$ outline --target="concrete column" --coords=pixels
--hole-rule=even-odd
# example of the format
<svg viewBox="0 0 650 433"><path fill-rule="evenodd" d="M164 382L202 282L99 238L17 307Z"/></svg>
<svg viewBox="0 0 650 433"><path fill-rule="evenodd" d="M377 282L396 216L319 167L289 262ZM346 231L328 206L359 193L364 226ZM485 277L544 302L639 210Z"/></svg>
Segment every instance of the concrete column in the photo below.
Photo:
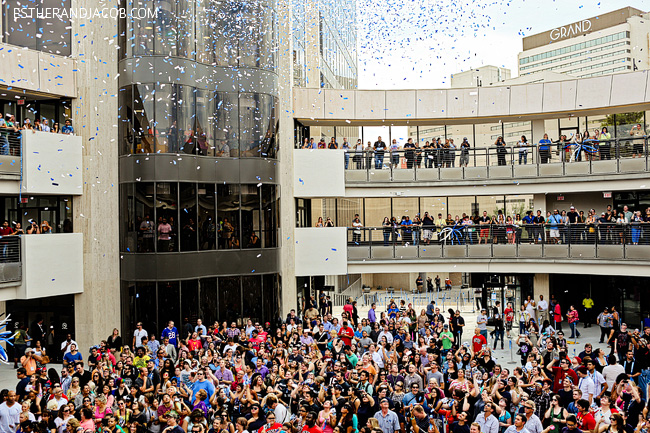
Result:
<svg viewBox="0 0 650 433"><path fill-rule="evenodd" d="M542 212L542 216L546 217L547 204L546 203L546 194L534 194L533 199L534 205L533 214L536 215L537 210L541 210Z"/></svg>
<svg viewBox="0 0 650 433"><path fill-rule="evenodd" d="M83 151L83 195L73 198L74 231L84 233L84 292L75 296L75 339L79 344L81 353L88 353L88 348L108 336L115 327L120 328L120 276L118 236L119 232L118 179L118 148L115 115L117 111L117 82L114 78L116 73L117 51L115 44L109 44L114 38L117 21L112 19L98 19L89 24L83 20L75 22L71 31L80 35L73 38L73 57L86 59L86 63L80 63L76 77L79 97L72 102L73 124L76 134L82 135ZM100 1L94 0L84 6L101 9L118 7L118 1ZM71 5L76 8L76 1Z"/></svg>
<svg viewBox="0 0 650 433"><path fill-rule="evenodd" d="M544 299L548 301L550 298L550 281L549 274L545 273L535 273L533 281L534 299L538 302L540 294L544 296Z"/></svg>
<svg viewBox="0 0 650 433"><path fill-rule="evenodd" d="M305 9L305 18L306 24L305 33L305 59L307 67L306 74L307 82L305 87L312 88L320 88L320 73L321 69L320 52L320 23L319 2L312 2L308 1L304 3ZM288 27L290 30L290 23L288 19ZM292 63L292 57L288 59Z"/></svg>
<svg viewBox="0 0 650 433"><path fill-rule="evenodd" d="M292 87L293 67L293 40L291 36L291 1L283 0L278 3L277 14L279 18L278 50L279 58L279 97L280 101L279 120L279 128L280 188L280 222L281 244L281 286L280 290L281 312L283 317L287 315L291 309L297 309L297 294L295 268L295 245L294 234L296 214L293 186L293 167L294 129L292 113L293 109Z"/></svg>
<svg viewBox="0 0 650 433"><path fill-rule="evenodd" d="M532 136L528 138L531 144L535 143L535 144L539 142L543 137L544 133L546 133L545 129L544 120L534 120L531 122Z"/></svg>

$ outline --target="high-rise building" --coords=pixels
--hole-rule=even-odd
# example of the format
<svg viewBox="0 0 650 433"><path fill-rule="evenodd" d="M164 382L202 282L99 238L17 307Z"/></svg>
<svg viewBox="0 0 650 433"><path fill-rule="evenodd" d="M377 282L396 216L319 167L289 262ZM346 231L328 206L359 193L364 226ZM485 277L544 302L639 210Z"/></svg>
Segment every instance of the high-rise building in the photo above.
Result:
<svg viewBox="0 0 650 433"><path fill-rule="evenodd" d="M356 89L358 81L357 60L356 0L348 0L333 2L319 0L314 2L303 0L291 0L292 10L293 52L294 87L318 87L344 89Z"/></svg>
<svg viewBox="0 0 650 433"><path fill-rule="evenodd" d="M650 69L650 55L647 48L650 31L650 14L631 7L627 7L594 17L584 19L523 38L523 51L518 54L518 70L520 76L545 71L553 71L583 78L642 69Z"/></svg>

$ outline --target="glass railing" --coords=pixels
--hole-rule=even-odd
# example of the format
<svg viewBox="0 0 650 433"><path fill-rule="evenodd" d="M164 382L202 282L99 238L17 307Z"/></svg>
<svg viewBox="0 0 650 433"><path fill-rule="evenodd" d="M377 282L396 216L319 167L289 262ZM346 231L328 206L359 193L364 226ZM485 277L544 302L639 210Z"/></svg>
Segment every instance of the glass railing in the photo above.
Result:
<svg viewBox="0 0 650 433"><path fill-rule="evenodd" d="M557 142L546 145L533 144L525 147L515 146L505 146L454 148L423 148L377 151L373 149L359 151L348 149L344 160L347 182L379 181L442 180L555 176L615 173L628 173L648 171L649 136L606 140L585 140L581 143Z"/></svg>
<svg viewBox="0 0 650 433"><path fill-rule="evenodd" d="M411 226L347 228L348 260L439 258L443 257L466 258L580 258L627 259L650 260L650 223L636 222L624 224L595 223L556 224L516 224L456 225L432 227Z"/></svg>
<svg viewBox="0 0 650 433"><path fill-rule="evenodd" d="M20 281L22 277L21 264L21 241L20 236L5 236L0 238L0 283Z"/></svg>

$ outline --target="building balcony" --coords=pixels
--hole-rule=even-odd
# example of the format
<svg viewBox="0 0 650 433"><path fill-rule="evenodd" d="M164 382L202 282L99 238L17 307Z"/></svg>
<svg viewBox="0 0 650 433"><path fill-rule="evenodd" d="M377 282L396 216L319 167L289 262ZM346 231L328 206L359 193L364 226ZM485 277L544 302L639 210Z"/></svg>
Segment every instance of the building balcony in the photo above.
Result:
<svg viewBox="0 0 650 433"><path fill-rule="evenodd" d="M39 235L7 236L0 238L0 301L41 298L52 296L83 293L83 233L61 233L61 234Z"/></svg>
<svg viewBox="0 0 650 433"><path fill-rule="evenodd" d="M650 173L649 149L650 140L647 136L634 139L622 139L602 141L594 145L553 145L550 151L542 150L535 146L524 148L513 146L482 148L470 148L465 152L460 149L424 149L387 151L382 154L372 150L361 153L340 150L302 149L294 150L294 186L297 197L329 197L336 196L361 197L367 195L370 187L390 195L401 194L396 188L444 188L445 195L459 195L476 194L476 185L489 186L492 194L512 194L513 182L520 194L546 193L554 190L565 191L570 181L572 191L598 191L621 190L638 188L638 180ZM326 177L329 182L321 182Z"/></svg>
<svg viewBox="0 0 650 433"><path fill-rule="evenodd" d="M552 144L550 150L540 150L538 146L524 147L511 146L483 148L453 149L426 149L402 150L394 152L386 152L382 155L375 152L349 153L344 159L346 185L374 183L443 182L471 181L510 180L515 179L519 181L533 180L572 177L580 178L586 175L631 175L648 172L648 136L637 139L604 140L592 145L567 144L563 145Z"/></svg>
<svg viewBox="0 0 650 433"><path fill-rule="evenodd" d="M0 131L0 179L8 182L0 182L0 191L7 194L16 193L67 195L81 195L83 183L82 160L82 145L80 136L42 132L34 132L25 130L17 131Z"/></svg>
<svg viewBox="0 0 650 433"><path fill-rule="evenodd" d="M434 230L429 245L425 239L428 232L377 227L369 228L296 228L296 275L338 275L352 273L420 272L427 270L442 272L486 272L535 273L539 272L617 275L637 275L650 276L650 224L640 223L636 225L599 224L593 225L581 224L555 227L550 225L489 225L484 228L455 226Z"/></svg>

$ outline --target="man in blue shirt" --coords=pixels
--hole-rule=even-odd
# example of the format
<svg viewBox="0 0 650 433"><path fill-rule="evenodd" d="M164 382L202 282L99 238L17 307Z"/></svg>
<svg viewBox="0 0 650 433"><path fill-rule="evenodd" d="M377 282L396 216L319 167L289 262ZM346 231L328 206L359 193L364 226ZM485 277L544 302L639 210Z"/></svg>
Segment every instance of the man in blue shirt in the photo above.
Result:
<svg viewBox="0 0 650 433"><path fill-rule="evenodd" d="M402 239L404 244L409 243L411 242L412 238L411 234L412 232L412 221L411 221L409 216L407 214L401 222L401 226L403 226L403 234Z"/></svg>
<svg viewBox="0 0 650 433"><path fill-rule="evenodd" d="M548 134L544 134L543 139L539 141L538 147L540 159L542 164L546 164L550 161L551 155L550 148L552 144L548 137Z"/></svg>
<svg viewBox="0 0 650 433"><path fill-rule="evenodd" d="M206 327L202 324L202 320L201 319L197 319L197 324L195 327L195 332L200 336L206 337L207 335L207 331Z"/></svg>
<svg viewBox="0 0 650 433"><path fill-rule="evenodd" d="M191 400L193 404L199 390L204 389L208 395L206 401L209 401L215 391L215 387L210 381L206 380L206 374L203 369L199 369L196 373L197 380L194 383L192 387L192 395Z"/></svg>
<svg viewBox="0 0 650 433"><path fill-rule="evenodd" d="M176 327L175 328L174 323L173 321L169 321L167 326L162 332L162 339L168 338L169 340L169 344L174 345L172 346L177 347L178 344L177 339L178 335L178 331Z"/></svg>
<svg viewBox="0 0 650 433"><path fill-rule="evenodd" d="M82 356L77 349L77 345L73 342L70 346L70 351L64 355L63 359L63 363L65 366L70 365L75 365L76 362L81 361L83 360Z"/></svg>
<svg viewBox="0 0 650 433"><path fill-rule="evenodd" d="M74 132L74 130L70 119L66 119L65 121L65 125L62 127L61 132L64 134L73 134Z"/></svg>
<svg viewBox="0 0 650 433"><path fill-rule="evenodd" d="M368 313L368 321L371 323L375 323L376 321L376 312L375 314L376 304L374 303L372 303L371 308Z"/></svg>
<svg viewBox="0 0 650 433"><path fill-rule="evenodd" d="M523 219L523 223L527 226L524 228L526 228L528 235L528 242L531 243L534 237L533 234L532 225L534 222L533 212L529 210L529 211L526 212L526 216Z"/></svg>
<svg viewBox="0 0 650 433"><path fill-rule="evenodd" d="M550 223L550 231L549 235L550 237L550 243L555 243L555 244L559 243L559 236L560 238L559 228L558 224L562 223L562 218L559 213L558 209L555 209L552 215L549 217L547 222Z"/></svg>

